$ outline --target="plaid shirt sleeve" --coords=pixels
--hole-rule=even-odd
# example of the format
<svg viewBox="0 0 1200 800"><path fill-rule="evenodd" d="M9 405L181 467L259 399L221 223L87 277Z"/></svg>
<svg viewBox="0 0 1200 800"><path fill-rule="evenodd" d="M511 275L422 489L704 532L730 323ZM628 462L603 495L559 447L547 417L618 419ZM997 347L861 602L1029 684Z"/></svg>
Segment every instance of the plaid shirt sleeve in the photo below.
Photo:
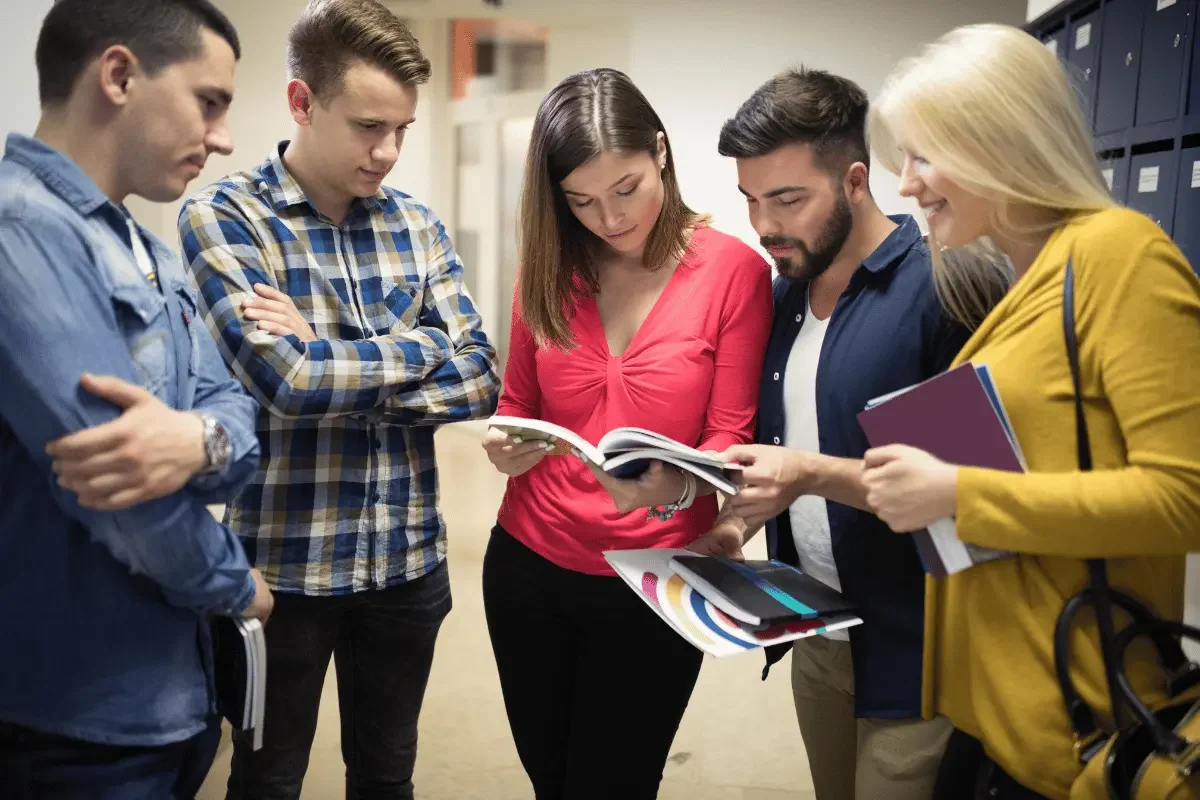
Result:
<svg viewBox="0 0 1200 800"><path fill-rule="evenodd" d="M425 211L429 225L423 234L427 241L427 276L420 325L445 331L452 342L455 355L417 384L389 397L374 414L379 422L398 425L433 425L487 417L495 412L500 388L496 351L483 332L481 319L463 282L463 266L443 225L431 212Z"/></svg>
<svg viewBox="0 0 1200 800"><path fill-rule="evenodd" d="M325 418L366 412L382 404L387 397L430 376L454 356L453 343L444 331L430 327L421 327L398 334L362 340L320 340L304 343L294 336L278 337L258 330L255 322L243 317L242 301L252 295L255 282L276 286L271 269L263 263L264 246L251 222L235 205L218 192L202 194L187 201L180 215L179 225L184 261L199 288L202 310L225 361L250 393L274 415L291 418Z"/></svg>

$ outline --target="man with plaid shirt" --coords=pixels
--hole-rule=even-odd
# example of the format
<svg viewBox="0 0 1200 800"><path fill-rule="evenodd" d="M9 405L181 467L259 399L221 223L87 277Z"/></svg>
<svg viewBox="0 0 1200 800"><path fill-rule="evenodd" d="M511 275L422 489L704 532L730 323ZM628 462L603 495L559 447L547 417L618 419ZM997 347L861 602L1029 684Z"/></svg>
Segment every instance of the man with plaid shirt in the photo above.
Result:
<svg viewBox="0 0 1200 800"><path fill-rule="evenodd" d="M438 424L491 416L500 390L494 355L462 280L463 269L443 226L429 209L381 183L395 163L430 66L406 26L375 0L321 0L311 3L290 32L288 98L297 133L254 170L228 176L187 201L179 219L184 257L199 288L204 316L230 369L262 406L257 424L263 465L247 490L228 506L227 521L278 596L267 636L269 670L264 745L258 752L236 736L229 798L298 798L316 725L320 695L331 653L336 663L348 797L411 798L418 718L439 625L450 608L444 524L439 512L433 433Z"/></svg>

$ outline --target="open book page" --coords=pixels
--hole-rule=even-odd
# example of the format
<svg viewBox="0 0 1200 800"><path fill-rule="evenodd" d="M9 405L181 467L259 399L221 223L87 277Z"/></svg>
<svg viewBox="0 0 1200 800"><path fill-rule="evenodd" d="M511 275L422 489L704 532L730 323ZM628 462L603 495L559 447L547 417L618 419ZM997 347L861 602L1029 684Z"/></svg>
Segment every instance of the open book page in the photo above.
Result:
<svg viewBox="0 0 1200 800"><path fill-rule="evenodd" d="M723 657L861 624L861 618L853 615L832 615L827 618L787 623L757 630L737 621L720 611L684 581L671 567L671 559L676 555L689 554L685 549L647 549L642 550L608 551L604 553L606 560L637 595L678 634L702 651L715 657Z"/></svg>
<svg viewBox="0 0 1200 800"><path fill-rule="evenodd" d="M572 431L557 425L540 420L498 415L488 419L488 425L502 431L510 436L519 436L526 441L546 441L556 444L555 450L550 451L550 455L570 455L573 448L597 465L604 463L604 457L600 450Z"/></svg>
<svg viewBox="0 0 1200 800"><path fill-rule="evenodd" d="M600 466L604 471L616 474L621 467L635 462L657 460L691 473L701 480L708 483L728 495L737 494L737 486L725 475L724 470L731 467L720 462L706 463L698 463L689 459L667 451L646 449L629 451L605 460Z"/></svg>

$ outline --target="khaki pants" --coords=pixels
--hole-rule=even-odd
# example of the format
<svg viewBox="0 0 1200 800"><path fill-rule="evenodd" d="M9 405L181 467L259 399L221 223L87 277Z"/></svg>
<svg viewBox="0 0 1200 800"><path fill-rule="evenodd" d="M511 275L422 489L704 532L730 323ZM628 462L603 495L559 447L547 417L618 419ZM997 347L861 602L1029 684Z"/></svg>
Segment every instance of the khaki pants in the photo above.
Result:
<svg viewBox="0 0 1200 800"><path fill-rule="evenodd" d="M929 800L952 727L948 719L857 719L854 714L854 682L849 642L813 637L795 641L792 656L792 684L796 711L809 762L817 800Z"/></svg>

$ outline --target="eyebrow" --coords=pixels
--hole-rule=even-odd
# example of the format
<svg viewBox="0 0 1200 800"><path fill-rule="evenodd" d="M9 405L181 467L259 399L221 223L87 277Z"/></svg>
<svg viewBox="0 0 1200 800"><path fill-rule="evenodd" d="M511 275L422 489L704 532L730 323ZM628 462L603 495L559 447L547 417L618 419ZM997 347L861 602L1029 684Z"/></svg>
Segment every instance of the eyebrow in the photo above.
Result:
<svg viewBox="0 0 1200 800"><path fill-rule="evenodd" d="M206 95L210 95L222 104L227 107L231 105L233 101L233 96L228 90L213 86L201 88L199 94Z"/></svg>
<svg viewBox="0 0 1200 800"><path fill-rule="evenodd" d="M802 185L790 185L769 190L764 195L764 199L771 199L787 193L802 191L807 191L807 187ZM746 197L752 199L754 196L749 192L739 185L738 190Z"/></svg>
<svg viewBox="0 0 1200 800"><path fill-rule="evenodd" d="M381 118L373 117L360 117L357 121L361 123L381 125L386 125L388 121ZM398 127L403 127L411 125L417 121L415 116L405 122L400 124Z"/></svg>
<svg viewBox="0 0 1200 800"><path fill-rule="evenodd" d="M625 175L609 187L609 191L630 178L635 176L637 174L632 172ZM579 196L586 196L586 193L577 192L569 189L563 188L563 193Z"/></svg>

